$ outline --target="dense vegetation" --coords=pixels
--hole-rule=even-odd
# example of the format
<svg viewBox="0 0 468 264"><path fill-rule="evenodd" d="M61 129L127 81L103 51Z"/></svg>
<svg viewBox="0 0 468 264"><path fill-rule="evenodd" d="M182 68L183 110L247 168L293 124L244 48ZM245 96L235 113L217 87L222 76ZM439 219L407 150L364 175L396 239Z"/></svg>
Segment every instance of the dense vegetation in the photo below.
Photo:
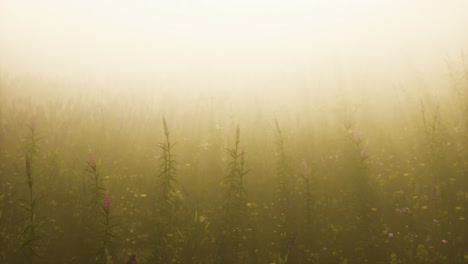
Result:
<svg viewBox="0 0 468 264"><path fill-rule="evenodd" d="M147 99L84 96L54 97L44 101L28 96L2 96L0 106L0 263L389 263L468 263L468 118L468 69L452 72L452 82L435 92L421 87L417 88L417 97L397 88L384 106L364 94L348 96L344 93L331 100L314 99L313 91L301 94L295 102L271 110L257 101L252 104L235 104L227 98L199 98L188 103L163 93ZM259 102L268 102L267 94Z"/></svg>

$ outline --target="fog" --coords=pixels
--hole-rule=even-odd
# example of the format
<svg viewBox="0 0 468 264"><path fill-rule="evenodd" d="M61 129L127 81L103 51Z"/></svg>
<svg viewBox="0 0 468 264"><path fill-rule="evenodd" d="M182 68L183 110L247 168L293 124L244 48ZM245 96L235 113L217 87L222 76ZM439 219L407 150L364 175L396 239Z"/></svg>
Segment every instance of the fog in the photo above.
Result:
<svg viewBox="0 0 468 264"><path fill-rule="evenodd" d="M57 90L73 93L84 90L88 92L98 90L107 94L123 91L144 96L148 93L168 89L182 96L193 94L237 96L246 92L262 95L275 91L282 96L296 86L306 87L315 94L333 94L337 87L357 93L363 88L384 91L401 83L414 81L415 77L426 79L431 83L445 81L447 77L445 60L450 57L457 58L468 45L468 4L465 0L442 1L368 1L364 0L308 1L212 1L208 0L186 1L45 1L1 0L0 5L0 69L3 79L27 78L67 82Z"/></svg>
<svg viewBox="0 0 468 264"><path fill-rule="evenodd" d="M464 0L303 0L176 0L172 1L44 0L0 0L0 263L92 263L99 264L128 263L228 264L363 263L418 264L467 263L468 259L468 118L468 1Z"/></svg>

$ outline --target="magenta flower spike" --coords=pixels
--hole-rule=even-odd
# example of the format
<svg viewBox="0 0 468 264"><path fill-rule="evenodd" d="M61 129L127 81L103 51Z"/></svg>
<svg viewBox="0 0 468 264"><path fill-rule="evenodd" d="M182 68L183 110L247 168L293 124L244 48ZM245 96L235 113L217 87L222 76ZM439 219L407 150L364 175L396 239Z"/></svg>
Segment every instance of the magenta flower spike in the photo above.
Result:
<svg viewBox="0 0 468 264"><path fill-rule="evenodd" d="M31 161L29 157L27 155L25 159L25 163L26 173L29 178L31 175Z"/></svg>
<svg viewBox="0 0 468 264"><path fill-rule="evenodd" d="M362 136L360 132L354 132L353 134L353 138L356 143L360 143L362 140Z"/></svg>
<svg viewBox="0 0 468 264"><path fill-rule="evenodd" d="M96 158L93 156L91 156L88 158L88 162L89 166L93 168L94 170L96 167Z"/></svg>
<svg viewBox="0 0 468 264"><path fill-rule="evenodd" d="M111 203L111 199L109 195L107 195L104 197L103 204L104 208L108 209L109 207L110 209Z"/></svg>
<svg viewBox="0 0 468 264"><path fill-rule="evenodd" d="M351 129L352 125L353 127L353 122L351 118L349 118L351 117L347 115L345 119L345 125L346 129Z"/></svg>
<svg viewBox="0 0 468 264"><path fill-rule="evenodd" d="M33 131L35 129L37 125L36 118L34 117L32 117L30 121L30 127Z"/></svg>
<svg viewBox="0 0 468 264"><path fill-rule="evenodd" d="M310 168L308 166L306 161L304 159L303 163L304 171L303 178L307 180L310 179Z"/></svg>
<svg viewBox="0 0 468 264"><path fill-rule="evenodd" d="M362 159L367 158L368 154L367 153L367 148L365 147L364 146L361 150L360 154L361 158Z"/></svg>

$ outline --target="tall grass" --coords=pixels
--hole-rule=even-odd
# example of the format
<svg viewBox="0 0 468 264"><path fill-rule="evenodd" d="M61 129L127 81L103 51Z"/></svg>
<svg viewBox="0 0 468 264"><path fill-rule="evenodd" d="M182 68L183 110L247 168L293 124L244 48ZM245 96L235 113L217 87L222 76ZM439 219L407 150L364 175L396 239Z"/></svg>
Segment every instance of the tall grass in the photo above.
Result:
<svg viewBox="0 0 468 264"><path fill-rule="evenodd" d="M291 113L292 105L284 104L276 106L281 111L273 127L268 125L275 114L262 104L240 109L223 101L215 107L200 108L192 112L192 106L169 101L160 106L149 99L138 104L123 99L73 98L42 103L20 98L0 98L0 263L126 263L207 263L468 263L468 229L466 223L468 215L466 116L465 74L457 78L457 88L446 96L437 96L424 89L422 99L398 92L398 100L388 103L389 111L383 112L363 96L355 97L360 111L345 111L351 100L337 100ZM41 124L40 142L35 124L28 125L28 137L23 138L24 123L33 114ZM90 153L98 155L99 159L91 157L84 168L83 158ZM241 121L243 127L232 126L235 119ZM165 117L154 122L162 111ZM21 198L20 207L14 202Z"/></svg>
<svg viewBox="0 0 468 264"><path fill-rule="evenodd" d="M38 148L37 143L39 140L36 135L36 124L34 119L27 127L28 127L30 133L26 147L25 162L25 170L27 178L28 195L28 199L19 199L19 206L27 211L28 215L25 220L27 219L27 223L21 234L22 240L21 249L27 259L27 263L33 263L35 258L39 256L39 251L43 241L39 234L41 226L41 223L37 216L37 206L42 197L36 197L35 192L34 194L35 178L33 172L33 166L35 158L38 152Z"/></svg>

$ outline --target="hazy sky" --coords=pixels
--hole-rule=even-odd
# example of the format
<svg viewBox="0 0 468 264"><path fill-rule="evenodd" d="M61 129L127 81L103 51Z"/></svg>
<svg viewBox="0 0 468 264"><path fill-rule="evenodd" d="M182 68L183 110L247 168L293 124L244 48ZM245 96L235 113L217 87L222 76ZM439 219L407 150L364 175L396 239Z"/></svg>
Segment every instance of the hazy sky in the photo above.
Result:
<svg viewBox="0 0 468 264"><path fill-rule="evenodd" d="M444 66L445 55L456 56L468 48L468 1L464 0L279 0L173 0L169 1L79 0L0 0L0 70L9 74L30 74L50 78L87 78L93 80L120 80L125 81L163 79L183 79L196 85L217 84L271 78L282 76L334 76L338 73L356 76L395 79L410 69L429 73Z"/></svg>

